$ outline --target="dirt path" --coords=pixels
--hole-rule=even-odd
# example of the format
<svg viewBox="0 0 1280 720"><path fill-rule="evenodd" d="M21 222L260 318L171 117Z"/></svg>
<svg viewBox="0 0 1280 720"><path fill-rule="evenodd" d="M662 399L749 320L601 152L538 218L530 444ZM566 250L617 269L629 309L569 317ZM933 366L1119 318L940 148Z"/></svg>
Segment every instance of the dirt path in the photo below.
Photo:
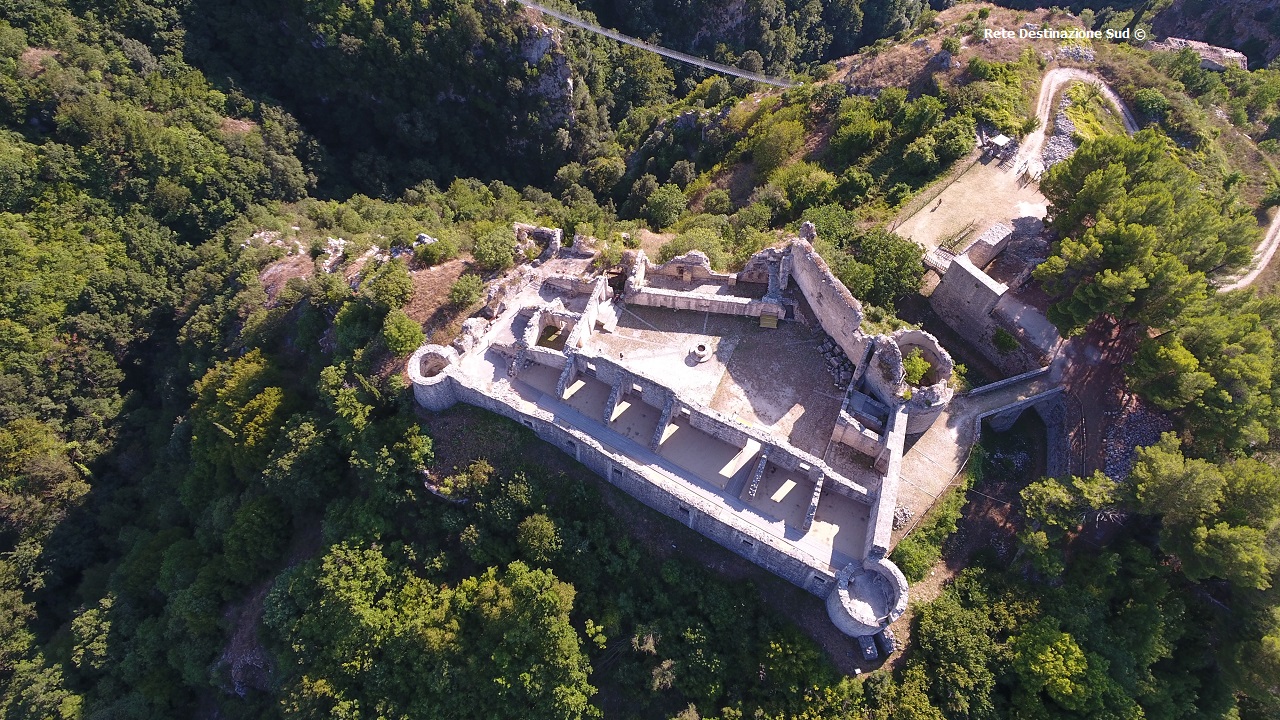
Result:
<svg viewBox="0 0 1280 720"><path fill-rule="evenodd" d="M1099 85L1105 99L1115 107L1127 132L1135 132L1138 127L1133 115L1115 92L1093 73L1072 68L1056 68L1044 74L1036 106L1036 116L1040 121L1039 127L1023 140L1014 159L1001 163L990 157L976 163L953 180L939 195L936 203L931 201L908 217L902 218L894 227L896 232L932 250L947 239L981 231L992 222L1001 221L1008 223L1023 217L1043 218L1047 212L1047 202L1036 183L1027 180L1016 169L1039 163L1045 140L1045 132L1054 111L1054 99L1063 87L1073 82L1086 82Z"/></svg>
<svg viewBox="0 0 1280 720"><path fill-rule="evenodd" d="M1273 218L1262 241L1255 252L1255 261L1252 270L1229 285L1220 288L1219 292L1227 292L1243 288L1253 283L1266 269L1280 247L1280 209L1273 213Z"/></svg>
<svg viewBox="0 0 1280 720"><path fill-rule="evenodd" d="M1133 134L1139 129L1136 119L1125 103L1101 77L1089 72L1072 68L1056 68L1045 73L1037 101L1036 116L1040 121L1040 126L1023 140L1018 152L1015 167L1020 167L1033 159L1038 159L1042 152L1048 120L1053 111L1053 100L1062 88L1073 82L1087 82L1098 86L1107 100L1120 115L1127 132ZM1255 253L1255 260L1252 270L1220 289L1221 293L1243 288L1253 283L1265 270L1280 247L1280 211L1277 211Z"/></svg>
<svg viewBox="0 0 1280 720"><path fill-rule="evenodd" d="M1102 95L1120 115L1126 131L1131 134L1136 133L1139 128L1134 116L1123 101L1102 78L1090 72L1073 68L1056 68L1049 71L1044 75L1037 100L1035 115L1040 122L1038 128L1023 139L1018 151L1014 167L1021 167L1033 159L1038 162L1044 146L1046 129L1054 111L1053 100L1065 86L1075 82L1082 82L1096 85L1101 88Z"/></svg>

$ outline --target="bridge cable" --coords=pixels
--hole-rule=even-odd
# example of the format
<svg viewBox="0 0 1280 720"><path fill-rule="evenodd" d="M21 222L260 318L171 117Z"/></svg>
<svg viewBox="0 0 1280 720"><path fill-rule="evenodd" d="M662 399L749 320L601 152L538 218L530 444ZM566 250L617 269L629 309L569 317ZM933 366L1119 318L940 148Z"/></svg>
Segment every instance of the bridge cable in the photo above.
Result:
<svg viewBox="0 0 1280 720"><path fill-rule="evenodd" d="M585 21L528 0L513 0L520 4L580 28L647 51L653 52L668 58L724 74L778 87L789 88L797 87L800 83L785 79L768 76L700 58L643 41Z"/></svg>

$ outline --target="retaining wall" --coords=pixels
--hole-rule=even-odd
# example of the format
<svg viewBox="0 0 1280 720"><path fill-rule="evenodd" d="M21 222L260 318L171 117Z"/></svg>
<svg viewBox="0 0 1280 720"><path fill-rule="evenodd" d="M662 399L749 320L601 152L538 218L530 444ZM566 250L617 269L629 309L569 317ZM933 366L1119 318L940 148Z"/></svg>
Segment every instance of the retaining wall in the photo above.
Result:
<svg viewBox="0 0 1280 720"><path fill-rule="evenodd" d="M997 350L994 341L997 330L1003 329L1018 338L1022 331L1014 323L1002 321L995 312L996 307L1009 288L996 281L977 268L964 256L959 256L952 263L930 298L930 305L944 322L962 336L970 339L972 347L1005 373L1017 374L1043 366L1043 354L1021 341L1018 349L1003 353Z"/></svg>

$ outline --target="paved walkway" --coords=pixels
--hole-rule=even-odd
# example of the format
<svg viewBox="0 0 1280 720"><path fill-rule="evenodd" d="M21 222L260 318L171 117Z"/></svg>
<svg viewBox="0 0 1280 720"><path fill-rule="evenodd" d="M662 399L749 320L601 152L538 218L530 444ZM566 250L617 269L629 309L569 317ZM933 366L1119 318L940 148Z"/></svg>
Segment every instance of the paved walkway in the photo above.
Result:
<svg viewBox="0 0 1280 720"><path fill-rule="evenodd" d="M982 389L955 397L947 409L932 426L908 447L902 461L902 481L897 504L911 510L915 518L919 519L946 489L960 472L978 438L980 419L986 416L1021 403L1031 404L1062 390L1053 371L1042 371L987 390ZM894 532L895 544L913 524Z"/></svg>

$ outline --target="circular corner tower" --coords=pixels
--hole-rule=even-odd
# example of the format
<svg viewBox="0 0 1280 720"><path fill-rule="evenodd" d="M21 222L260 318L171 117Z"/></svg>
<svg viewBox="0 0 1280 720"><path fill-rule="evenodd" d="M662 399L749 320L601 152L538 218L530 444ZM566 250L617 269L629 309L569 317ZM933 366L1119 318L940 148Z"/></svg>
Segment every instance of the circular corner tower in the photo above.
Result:
<svg viewBox="0 0 1280 720"><path fill-rule="evenodd" d="M845 634L854 637L875 635L898 619L906 609L908 584L901 572L893 562L885 558L868 560L861 564L851 563L836 574L836 586L825 599L830 620Z"/></svg>
<svg viewBox="0 0 1280 720"><path fill-rule="evenodd" d="M906 433L913 434L923 432L929 428L951 400L954 394L951 384L955 363L933 334L920 330L908 329L895 332L892 338L903 358L917 350L929 364L929 370L919 385L915 388L907 405L909 414Z"/></svg>
<svg viewBox="0 0 1280 720"><path fill-rule="evenodd" d="M457 353L453 348L428 343L413 353L408 362L407 372L413 385L415 398L418 403L425 408L434 412L440 412L453 406L458 400L450 370L456 366L458 359Z"/></svg>

